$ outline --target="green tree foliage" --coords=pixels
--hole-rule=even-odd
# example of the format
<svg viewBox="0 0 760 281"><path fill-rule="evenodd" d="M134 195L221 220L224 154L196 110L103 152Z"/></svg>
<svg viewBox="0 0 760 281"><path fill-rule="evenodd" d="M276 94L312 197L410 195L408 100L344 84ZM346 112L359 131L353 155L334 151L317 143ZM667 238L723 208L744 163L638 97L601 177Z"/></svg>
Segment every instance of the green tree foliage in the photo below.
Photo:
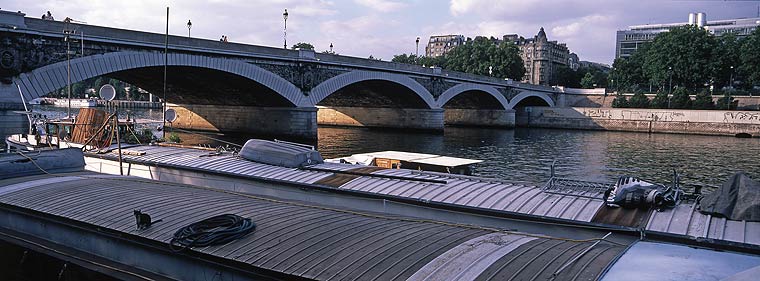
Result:
<svg viewBox="0 0 760 281"><path fill-rule="evenodd" d="M715 104L713 101L712 96L709 91L704 90L697 93L694 101L693 102L693 108L696 109L713 109L715 108Z"/></svg>
<svg viewBox="0 0 760 281"><path fill-rule="evenodd" d="M402 54L400 55L395 55L391 61L392 62L411 64L425 66L427 67L432 66L443 66L445 63L445 56L433 57L422 56L418 57L413 54Z"/></svg>
<svg viewBox="0 0 760 281"><path fill-rule="evenodd" d="M752 34L745 38L741 44L741 53L739 57L740 62L739 69L740 74L746 81L748 86L760 86L760 28L756 28Z"/></svg>
<svg viewBox="0 0 760 281"><path fill-rule="evenodd" d="M690 98L689 93L685 87L679 87L673 91L670 104L671 104L670 108L679 109L690 109L692 105L692 101Z"/></svg>
<svg viewBox="0 0 760 281"><path fill-rule="evenodd" d="M718 109L725 110L729 110L736 109L737 103L738 101L734 100L733 96L731 96L729 91L724 92L724 96L718 99L715 104L715 108Z"/></svg>
<svg viewBox="0 0 760 281"><path fill-rule="evenodd" d="M643 71L644 60L648 51L648 44L644 44L643 46L639 47L638 51L628 58L621 58L615 59L612 70L609 76L610 80L614 80L614 88L620 91L638 91L641 84L648 84L647 80Z"/></svg>
<svg viewBox="0 0 760 281"><path fill-rule="evenodd" d="M665 85L669 82L671 75L673 84L687 87L693 89L702 86L709 81L713 72L711 68L713 50L717 47L716 39L706 30L696 26L690 25L688 26L675 28L668 32L659 34L649 45L644 62L644 74L656 84Z"/></svg>
<svg viewBox="0 0 760 281"><path fill-rule="evenodd" d="M72 83L72 98L84 98L88 90L93 89L94 93L89 93L89 97L98 97L99 93L98 92L103 85L110 84L116 89L117 94L116 99L141 100L147 100L149 95L138 92L138 87L116 79L108 78L101 76L74 83ZM68 97L67 87L65 86L59 90L59 97ZM128 94L126 88L131 88Z"/></svg>
<svg viewBox="0 0 760 281"><path fill-rule="evenodd" d="M612 107L615 108L625 108L629 107L628 101L626 97L622 93L618 93L614 99L613 98Z"/></svg>
<svg viewBox="0 0 760 281"><path fill-rule="evenodd" d="M579 71L574 71L568 67L564 66L560 66L560 67L556 69L553 77L553 81L549 81L551 85L556 85L568 87L573 88L581 88L580 81L582 77L580 77Z"/></svg>
<svg viewBox="0 0 760 281"><path fill-rule="evenodd" d="M588 83L592 89L596 83L596 87L606 87L609 74L596 67L581 67L575 71L565 66L556 67L553 79L550 83L552 85L556 85L574 88L582 88L582 81L588 74L592 75L590 76Z"/></svg>
<svg viewBox="0 0 760 281"><path fill-rule="evenodd" d="M475 39L453 49L445 56L445 61L444 68L451 70L487 76L489 75L489 67L493 67L491 76L503 78L508 78L516 80L521 80L525 72L523 62L520 56L518 47L514 43L508 42L503 42L498 45L492 40L486 37L476 37Z"/></svg>
<svg viewBox="0 0 760 281"><path fill-rule="evenodd" d="M587 89L594 88L594 79L593 75L589 72L587 72L583 77L580 82L581 87Z"/></svg>
<svg viewBox="0 0 760 281"><path fill-rule="evenodd" d="M628 107L635 108L649 108L650 105L650 101L643 93L639 92L635 94L634 94L628 102Z"/></svg>
<svg viewBox="0 0 760 281"><path fill-rule="evenodd" d="M736 35L729 33L716 38L716 47L713 51L711 68L712 66L712 84L721 88L729 85L732 74L735 82L737 77L736 72L740 64L740 56L741 46L736 36Z"/></svg>
<svg viewBox="0 0 760 281"><path fill-rule="evenodd" d="M419 60L419 59L416 55L410 54L411 55L404 54L400 54L402 55L394 55L390 62L413 64L417 65Z"/></svg>
<svg viewBox="0 0 760 281"><path fill-rule="evenodd" d="M290 48L293 50L301 49L306 50L313 50L315 49L313 45L309 43L301 42L295 44Z"/></svg>
<svg viewBox="0 0 760 281"><path fill-rule="evenodd" d="M668 106L668 93L662 91L657 93L650 103L650 108L661 109L667 108Z"/></svg>

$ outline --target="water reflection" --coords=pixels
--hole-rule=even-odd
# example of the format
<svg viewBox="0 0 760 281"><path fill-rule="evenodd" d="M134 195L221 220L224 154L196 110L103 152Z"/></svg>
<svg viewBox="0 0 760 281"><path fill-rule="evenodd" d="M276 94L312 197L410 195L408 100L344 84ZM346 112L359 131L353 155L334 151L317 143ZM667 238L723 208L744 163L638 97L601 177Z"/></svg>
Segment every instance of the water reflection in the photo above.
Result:
<svg viewBox="0 0 760 281"><path fill-rule="evenodd" d="M444 134L416 133L358 128L320 127L318 131L318 148L325 158L330 158L359 153L388 150L396 150L444 155L485 160L475 166L475 174L511 181L533 184L541 184L549 178L549 164L557 160L557 174L561 176L611 182L621 175L632 175L662 183L670 183L674 168L682 174L682 182L687 188L699 185L711 188L718 186L736 171L745 171L755 178L760 179L760 139L742 139L730 137L619 132L585 131L519 128L514 130L446 127ZM191 134L179 133L185 144L220 144L206 138L211 137L241 144L250 138L262 136L239 134L207 134L203 137ZM161 120L161 110L132 110L135 117ZM48 115L65 114L65 108L41 108Z"/></svg>

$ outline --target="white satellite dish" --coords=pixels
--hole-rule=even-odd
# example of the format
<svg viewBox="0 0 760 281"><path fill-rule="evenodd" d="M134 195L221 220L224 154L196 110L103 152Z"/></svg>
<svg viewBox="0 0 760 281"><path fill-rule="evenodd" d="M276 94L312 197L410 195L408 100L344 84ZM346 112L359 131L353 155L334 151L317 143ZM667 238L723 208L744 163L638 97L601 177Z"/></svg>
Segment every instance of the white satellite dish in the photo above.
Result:
<svg viewBox="0 0 760 281"><path fill-rule="evenodd" d="M171 123L175 121L176 121L177 117L178 117L176 111L173 109L167 109L165 112L165 119L166 121Z"/></svg>
<svg viewBox="0 0 760 281"><path fill-rule="evenodd" d="M110 84L106 84L101 87L99 91L99 95L104 99L109 101L113 100L116 96L116 92L115 88L111 85Z"/></svg>

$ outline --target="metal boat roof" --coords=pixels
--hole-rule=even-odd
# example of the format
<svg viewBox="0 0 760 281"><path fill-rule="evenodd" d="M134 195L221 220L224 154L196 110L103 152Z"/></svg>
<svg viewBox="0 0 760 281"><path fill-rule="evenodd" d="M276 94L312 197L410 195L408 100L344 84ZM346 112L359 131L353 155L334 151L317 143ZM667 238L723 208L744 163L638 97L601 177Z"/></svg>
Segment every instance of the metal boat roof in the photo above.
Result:
<svg viewBox="0 0 760 281"><path fill-rule="evenodd" d="M541 188L485 178L401 169L381 169L347 177L344 173L362 166L336 163L327 163L310 166L306 169L286 168L248 161L227 153L220 156L208 156L208 151L184 148L153 146L141 146L130 149L145 151L143 156L123 155L125 161L153 166L157 165L246 178L257 180L272 180L300 184L325 185L345 191L374 194L391 198L443 204L510 214L516 214L562 221L626 228L643 231L649 234L662 234L700 243L724 243L757 249L760 245L760 222L732 221L703 214L698 211L694 202L687 202L665 211L614 209L605 206L601 194L582 192L560 194L544 192ZM102 155L90 155L115 161L117 153Z"/></svg>
<svg viewBox="0 0 760 281"><path fill-rule="evenodd" d="M601 240L582 241L416 219L411 217L391 216L234 193L181 184L161 182L132 177L84 173L37 176L0 180L0 231L11 230L70 247L88 247L89 253L144 270L183 280L204 280L193 268L173 268L168 261L175 255L164 256L164 263L151 262L158 253L130 256L129 252L112 244L96 244L98 236L107 234L131 243L151 243L167 246L177 228L217 215L229 213L251 218L258 226L252 234L224 245L194 248L193 252L202 260L215 260L241 269L256 268L280 273L285 276L323 280L544 280L553 276L557 280L596 280L625 250L628 245ZM133 213L135 209L150 214L154 220L162 219L147 230L137 230ZM79 236L65 237L58 231L48 231L58 224L83 233ZM40 223L43 218L53 222Z"/></svg>

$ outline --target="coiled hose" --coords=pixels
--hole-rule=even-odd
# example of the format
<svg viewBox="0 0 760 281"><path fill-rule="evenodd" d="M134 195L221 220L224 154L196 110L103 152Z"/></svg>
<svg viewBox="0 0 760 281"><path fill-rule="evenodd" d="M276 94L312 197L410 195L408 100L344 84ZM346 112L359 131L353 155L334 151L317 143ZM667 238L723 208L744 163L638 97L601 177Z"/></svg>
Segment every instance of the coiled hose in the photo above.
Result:
<svg viewBox="0 0 760 281"><path fill-rule="evenodd" d="M239 239L255 230L256 224L252 222L250 218L245 218L232 214L223 214L206 219L183 227L176 231L170 242L170 247L173 251L178 252L193 247L201 247L224 244Z"/></svg>

